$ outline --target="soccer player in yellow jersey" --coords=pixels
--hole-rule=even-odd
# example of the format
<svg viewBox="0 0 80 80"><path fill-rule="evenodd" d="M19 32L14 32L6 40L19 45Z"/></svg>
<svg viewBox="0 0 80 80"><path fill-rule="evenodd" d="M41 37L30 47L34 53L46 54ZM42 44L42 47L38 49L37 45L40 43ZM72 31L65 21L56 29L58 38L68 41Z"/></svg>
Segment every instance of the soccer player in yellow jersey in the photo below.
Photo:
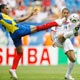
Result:
<svg viewBox="0 0 80 80"><path fill-rule="evenodd" d="M18 22L21 22L26 20L32 16L37 12L37 9L33 9L33 10L30 15L29 13L29 16L25 16L14 20L15 19L13 19L9 16L8 15L9 11L7 5L3 4L1 4L0 7L0 24L2 24L5 29L9 32L12 39L16 48L17 53L13 61L13 63L11 69L9 71L11 75L11 76L14 80L18 80L18 78L16 74L16 70L20 59L22 57L23 51L22 47L21 38L23 36L28 35L34 32L36 32L50 28L54 26L59 26L61 24L63 24L61 23L65 20L63 18L61 21L57 22L55 21L47 23L43 25L38 26L34 26L25 24L20 25L22 24L18 24Z"/></svg>

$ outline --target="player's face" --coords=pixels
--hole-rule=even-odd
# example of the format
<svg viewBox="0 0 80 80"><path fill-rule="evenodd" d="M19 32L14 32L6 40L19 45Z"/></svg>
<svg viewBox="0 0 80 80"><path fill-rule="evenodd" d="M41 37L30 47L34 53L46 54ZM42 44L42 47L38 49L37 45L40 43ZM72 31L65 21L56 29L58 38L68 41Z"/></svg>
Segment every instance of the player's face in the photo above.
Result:
<svg viewBox="0 0 80 80"><path fill-rule="evenodd" d="M8 15L9 14L9 10L7 6L6 5L2 11L4 13Z"/></svg>
<svg viewBox="0 0 80 80"><path fill-rule="evenodd" d="M62 17L64 17L68 18L69 14L70 14L68 10L64 10L62 13Z"/></svg>

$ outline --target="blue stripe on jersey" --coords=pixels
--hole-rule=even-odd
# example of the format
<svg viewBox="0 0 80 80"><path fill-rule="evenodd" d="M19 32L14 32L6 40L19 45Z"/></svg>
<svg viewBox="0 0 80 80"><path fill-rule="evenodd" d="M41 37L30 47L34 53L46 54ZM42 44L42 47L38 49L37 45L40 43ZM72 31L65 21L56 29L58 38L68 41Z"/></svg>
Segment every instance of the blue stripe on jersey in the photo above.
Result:
<svg viewBox="0 0 80 80"><path fill-rule="evenodd" d="M12 24L12 21L4 19L3 18L4 21L10 24Z"/></svg>
<svg viewBox="0 0 80 80"><path fill-rule="evenodd" d="M0 20L3 19L2 14L1 12L0 15Z"/></svg>
<svg viewBox="0 0 80 80"><path fill-rule="evenodd" d="M16 22L16 19L13 20Z"/></svg>

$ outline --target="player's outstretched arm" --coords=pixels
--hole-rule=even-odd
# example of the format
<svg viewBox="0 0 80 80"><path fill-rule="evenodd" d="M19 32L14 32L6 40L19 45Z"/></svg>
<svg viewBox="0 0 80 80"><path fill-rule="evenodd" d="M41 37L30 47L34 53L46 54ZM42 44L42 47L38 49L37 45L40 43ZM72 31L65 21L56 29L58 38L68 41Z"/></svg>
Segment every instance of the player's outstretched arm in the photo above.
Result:
<svg viewBox="0 0 80 80"><path fill-rule="evenodd" d="M22 22L29 19L30 18L37 13L37 8L33 9L31 13L27 16L21 17L16 19L16 22Z"/></svg>
<svg viewBox="0 0 80 80"><path fill-rule="evenodd" d="M53 43L53 48L55 46L54 35L55 35L55 31L51 30L50 35L51 39Z"/></svg>

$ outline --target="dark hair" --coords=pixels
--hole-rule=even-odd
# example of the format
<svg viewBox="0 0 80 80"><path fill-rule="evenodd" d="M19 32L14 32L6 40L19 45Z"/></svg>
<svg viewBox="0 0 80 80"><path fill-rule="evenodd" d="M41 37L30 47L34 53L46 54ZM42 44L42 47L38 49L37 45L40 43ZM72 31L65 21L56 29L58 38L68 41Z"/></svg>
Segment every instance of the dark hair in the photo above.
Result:
<svg viewBox="0 0 80 80"><path fill-rule="evenodd" d="M7 5L4 4L1 4L0 7L0 13L2 9L5 9L3 8Z"/></svg>
<svg viewBox="0 0 80 80"><path fill-rule="evenodd" d="M70 12L68 8L63 8L62 11L63 14L64 10L68 10L68 12Z"/></svg>

